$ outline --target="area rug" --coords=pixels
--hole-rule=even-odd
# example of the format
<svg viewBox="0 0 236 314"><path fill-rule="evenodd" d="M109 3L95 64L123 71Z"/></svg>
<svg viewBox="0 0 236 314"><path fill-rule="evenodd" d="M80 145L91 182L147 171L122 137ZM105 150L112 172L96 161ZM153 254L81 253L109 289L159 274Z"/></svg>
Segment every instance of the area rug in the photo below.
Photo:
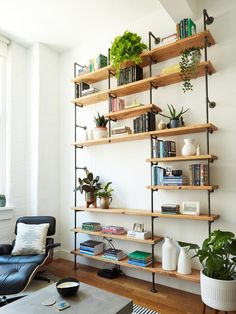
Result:
<svg viewBox="0 0 236 314"><path fill-rule="evenodd" d="M132 314L160 314L160 313L149 309L138 305L137 304L133 304L133 310Z"/></svg>

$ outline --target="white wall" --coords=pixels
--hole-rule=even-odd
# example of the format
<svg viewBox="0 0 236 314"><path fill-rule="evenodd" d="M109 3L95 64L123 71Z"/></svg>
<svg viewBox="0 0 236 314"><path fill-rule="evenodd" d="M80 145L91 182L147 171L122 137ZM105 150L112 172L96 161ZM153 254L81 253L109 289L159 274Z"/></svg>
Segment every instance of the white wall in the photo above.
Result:
<svg viewBox="0 0 236 314"><path fill-rule="evenodd" d="M221 218L212 227L235 231L235 219L234 206L236 199L236 190L234 182L236 171L235 161L236 153L233 145L236 128L234 121L236 111L233 101L235 97L235 92L233 76L236 70L235 55L236 50L234 24L236 13L236 1L208 1L204 1L204 6L215 19L215 23L209 27L218 44L209 50L209 57L215 66L217 72L209 80L209 93L210 99L216 101L217 106L214 110L210 110L210 120L219 127L219 131L211 135L211 152L220 158L212 166L212 182L220 185L220 189L212 194L212 212L221 214ZM63 256L72 259L69 252L73 247L73 235L69 230L73 225L73 214L70 208L73 204L74 170L73 147L69 146L74 140L73 114L74 107L69 103L74 96L73 84L69 82L73 75L73 62L84 64L92 57L101 52L106 53L107 49L116 34L120 34L126 29L138 32L147 43L147 34L150 29L155 34L162 37L175 32L175 25L164 10L145 16L132 25L128 25L123 29L119 26L119 21L114 21L114 25L107 27L104 20L104 33L98 34L74 49L62 54L60 60L60 100L61 122L61 218L63 222L61 233ZM123 206L129 208L150 209L150 192L144 188L150 183L150 169L145 160L149 155L149 140L90 147L78 152L78 162L80 166L87 165L90 170L101 177L102 181L112 181L115 191L113 195L113 206ZM205 122L205 103L204 78L194 81L194 91L187 94L182 93L181 83L166 87L154 92L154 103L165 110L167 103L172 104L179 108L183 106L191 108L185 118L186 123L191 124ZM179 240L200 243L208 235L208 224L203 222L179 221L168 219L159 219L155 224L156 234L163 236L171 236ZM191 200L200 201L202 206L202 212L206 211L207 197L207 192L175 191L161 191L155 194L155 211L165 202L180 202L184 200ZM121 225L131 229L134 222L144 222L146 227L150 229L150 220L145 218L116 216L110 215L78 213L79 226L84 221L88 220L99 221L102 225L111 224ZM79 109L78 118L80 123L93 127L93 116L98 112L103 113L107 112L107 102ZM198 293L199 289L198 285L165 277L157 276L157 282L181 289ZM149 246L114 241L115 246L123 248L127 253L137 249L150 250ZM152 280L149 274L128 269L124 269L125 273L137 277ZM205 134L193 136L201 145L202 153L206 152ZM157 65L154 73L158 74L164 66L178 62L178 58ZM148 92L136 95L141 102L148 103ZM100 263L92 263L87 259L78 257L79 262L95 265L104 266ZM157 261L161 259L161 245L157 245L156 252ZM179 152L183 144L183 137L178 137L177 144ZM182 168L187 171L188 165L175 163L174 168ZM203 30L202 21L198 21L198 31ZM79 195L79 204L84 204L84 196ZM79 235L78 240L84 240L86 236ZM106 88L106 84L101 82L100 87ZM123 124L131 124L128 120ZM134 96L126 98L132 100Z"/></svg>

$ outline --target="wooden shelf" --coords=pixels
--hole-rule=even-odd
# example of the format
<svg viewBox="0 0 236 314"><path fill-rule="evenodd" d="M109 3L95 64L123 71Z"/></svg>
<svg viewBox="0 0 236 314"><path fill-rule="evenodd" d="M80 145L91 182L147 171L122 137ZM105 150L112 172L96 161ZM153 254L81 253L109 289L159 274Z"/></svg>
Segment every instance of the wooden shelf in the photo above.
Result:
<svg viewBox="0 0 236 314"><path fill-rule="evenodd" d="M104 262L118 265L131 268L149 272L156 273L162 275L169 276L175 278L181 279L198 283L200 280L200 272L197 270L193 270L192 274L190 275L186 275L180 274L176 271L167 271L161 268L161 263L155 262L155 266L154 268L150 266L145 267L128 264L128 258L126 258L120 261L115 261L108 259L102 257L102 254L94 256L90 256L85 254L81 254L79 249L75 250L72 250L71 253L77 255L82 256L87 258Z"/></svg>
<svg viewBox="0 0 236 314"><path fill-rule="evenodd" d="M218 189L218 185L202 186L182 185L184 186L168 186L160 185L156 185L154 186L149 186L145 187L148 189L157 190L200 190L215 191L213 190Z"/></svg>
<svg viewBox="0 0 236 314"><path fill-rule="evenodd" d="M180 82L183 80L180 74L180 70L174 72L155 76L151 77L124 85L108 90L99 92L94 94L82 97L72 100L72 103L83 105L88 105L100 102L108 99L109 93L115 96L120 97L142 92L148 90L150 87L150 83L157 87L161 87ZM204 76L205 74L205 69L207 68L209 74L215 73L215 69L209 60L205 62L201 62L198 66L197 73L197 77Z"/></svg>
<svg viewBox="0 0 236 314"><path fill-rule="evenodd" d="M126 109L114 112L109 113L105 115L105 117L111 119L116 120L120 120L134 117L139 116L147 112L152 112L157 113L162 111L161 109L153 104L148 104L150 105L145 105L128 109Z"/></svg>
<svg viewBox="0 0 236 314"><path fill-rule="evenodd" d="M202 214L198 216L193 215L179 214L175 215L167 214L163 214L159 212L155 212L151 213L150 211L144 210L136 210L124 208L115 208L105 209L97 208L89 207L91 208L79 207L75 207L71 210L77 211L81 211L97 213L115 214L130 215L140 216L165 218L178 219L192 220L205 221L214 221L218 219L220 215L216 215L212 214L213 215Z"/></svg>
<svg viewBox="0 0 236 314"><path fill-rule="evenodd" d="M101 232L97 232L86 230L81 229L83 228L76 228L71 230L74 232L87 234L100 237L104 237L116 239L121 240L135 242L146 244L151 244L149 245L155 244L162 241L163 239L163 237L155 236L153 240L151 239L147 239L145 240L129 237L128 238L126 234L122 235L117 235L109 234Z"/></svg>
<svg viewBox="0 0 236 314"><path fill-rule="evenodd" d="M209 45L214 45L215 41L210 32L208 31L201 32L197 34L187 38L180 40L155 48L150 51L143 52L141 55L142 60L141 67L145 67L149 65L150 61L150 57L158 62L164 61L181 55L181 52L186 49L194 46L197 47L203 47L205 38L206 36ZM86 73L78 76L71 81L77 83L84 82L90 84L98 82L107 79L108 77L109 70L115 72L111 66L106 67L102 68L95 71ZM126 62L124 66L129 66L133 64L132 62Z"/></svg>
<svg viewBox="0 0 236 314"><path fill-rule="evenodd" d="M132 134L123 136L116 136L108 138L99 139L84 141L80 141L72 144L78 147L82 147L93 146L103 144L105 144L123 142L141 140L148 139L151 137L149 136L164 137L175 136L189 134L199 133L204 132L208 130L212 132L217 130L217 127L210 123L206 123L208 124L203 124L191 125L177 128L160 130L150 131L152 132L136 133Z"/></svg>
<svg viewBox="0 0 236 314"><path fill-rule="evenodd" d="M158 162L156 163L163 162L168 162L185 161L192 161L203 160L207 160L212 161L217 159L217 157L213 155L212 155L204 154L206 155L202 155L186 156L180 156L172 157L154 158L149 158L145 160L148 162Z"/></svg>

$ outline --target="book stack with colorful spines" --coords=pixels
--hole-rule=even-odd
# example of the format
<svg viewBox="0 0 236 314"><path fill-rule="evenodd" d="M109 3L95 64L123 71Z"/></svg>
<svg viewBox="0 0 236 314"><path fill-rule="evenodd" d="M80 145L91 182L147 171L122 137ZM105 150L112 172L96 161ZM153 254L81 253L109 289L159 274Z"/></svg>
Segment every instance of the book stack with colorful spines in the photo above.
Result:
<svg viewBox="0 0 236 314"><path fill-rule="evenodd" d="M151 253L140 251L134 251L128 255L128 263L133 265L138 266L146 267L152 264L152 257Z"/></svg>
<svg viewBox="0 0 236 314"><path fill-rule="evenodd" d="M126 232L126 231L123 227L117 226L106 226L102 227L102 232L104 233L111 234L115 234L119 235L127 233Z"/></svg>
<svg viewBox="0 0 236 314"><path fill-rule="evenodd" d="M103 256L105 258L113 260L117 260L118 261L123 259L128 256L124 253L123 250L113 249L114 248L110 248L106 250L105 249Z"/></svg>
<svg viewBox="0 0 236 314"><path fill-rule="evenodd" d="M117 97L116 98L112 97L110 97L109 102L110 112L114 112L119 111L125 109L125 100Z"/></svg>
<svg viewBox="0 0 236 314"><path fill-rule="evenodd" d="M179 39L183 39L185 38L193 35L196 34L196 24L189 18L184 18L186 19L182 19L176 26L176 31L178 40Z"/></svg>
<svg viewBox="0 0 236 314"><path fill-rule="evenodd" d="M153 157L156 158L172 157L176 157L176 145L175 141L171 141L167 140L168 141L159 140L155 139L155 142L153 146Z"/></svg>
<svg viewBox="0 0 236 314"><path fill-rule="evenodd" d="M193 165L189 165L189 172L190 176L189 177L190 185L197 186L204 186L209 184L208 179L208 165L206 164L191 164Z"/></svg>
<svg viewBox="0 0 236 314"><path fill-rule="evenodd" d="M133 122L134 133L139 133L152 131L156 130L156 117L155 113L151 112L148 112L134 119Z"/></svg>
<svg viewBox="0 0 236 314"><path fill-rule="evenodd" d="M96 232L97 231L101 231L102 229L101 225L99 224L101 223L93 222L86 222L82 223L82 230L87 230Z"/></svg>
<svg viewBox="0 0 236 314"><path fill-rule="evenodd" d="M164 186L180 186L187 185L187 177L185 176L181 176L183 175L177 176L170 175L168 176L164 176L163 178L163 182L162 182Z"/></svg>
<svg viewBox="0 0 236 314"><path fill-rule="evenodd" d="M92 256L97 255L103 253L104 247L104 243L102 242L91 240L90 240L80 243L80 253L83 254Z"/></svg>

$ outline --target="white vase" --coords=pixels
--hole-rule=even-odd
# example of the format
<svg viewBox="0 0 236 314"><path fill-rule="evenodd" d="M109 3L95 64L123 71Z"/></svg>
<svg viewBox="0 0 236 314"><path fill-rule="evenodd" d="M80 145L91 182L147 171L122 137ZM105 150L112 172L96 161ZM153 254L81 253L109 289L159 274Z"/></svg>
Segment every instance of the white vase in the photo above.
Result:
<svg viewBox="0 0 236 314"><path fill-rule="evenodd" d="M196 154L196 146L192 143L194 143L194 139L187 138L189 139L184 139L184 143L185 143L183 147L182 148L182 155L185 156L191 156Z"/></svg>
<svg viewBox="0 0 236 314"><path fill-rule="evenodd" d="M178 273L184 274L187 275L192 273L191 264L191 260L188 254L187 249L186 247L181 247L180 250L180 252L178 260L178 267L177 269Z"/></svg>
<svg viewBox="0 0 236 314"><path fill-rule="evenodd" d="M162 246L162 268L165 270L170 270L168 271L176 270L177 260L177 254L176 247L174 243L172 238L166 237L165 240L164 244Z"/></svg>
<svg viewBox="0 0 236 314"><path fill-rule="evenodd" d="M236 280L227 280L229 281L215 279L208 277L201 272L200 280L201 292L201 297L203 302L210 307L217 310L224 311L236 311Z"/></svg>
<svg viewBox="0 0 236 314"><path fill-rule="evenodd" d="M94 139L106 138L108 134L107 128L105 127L106 128L102 127L97 127L95 128L94 129Z"/></svg>

